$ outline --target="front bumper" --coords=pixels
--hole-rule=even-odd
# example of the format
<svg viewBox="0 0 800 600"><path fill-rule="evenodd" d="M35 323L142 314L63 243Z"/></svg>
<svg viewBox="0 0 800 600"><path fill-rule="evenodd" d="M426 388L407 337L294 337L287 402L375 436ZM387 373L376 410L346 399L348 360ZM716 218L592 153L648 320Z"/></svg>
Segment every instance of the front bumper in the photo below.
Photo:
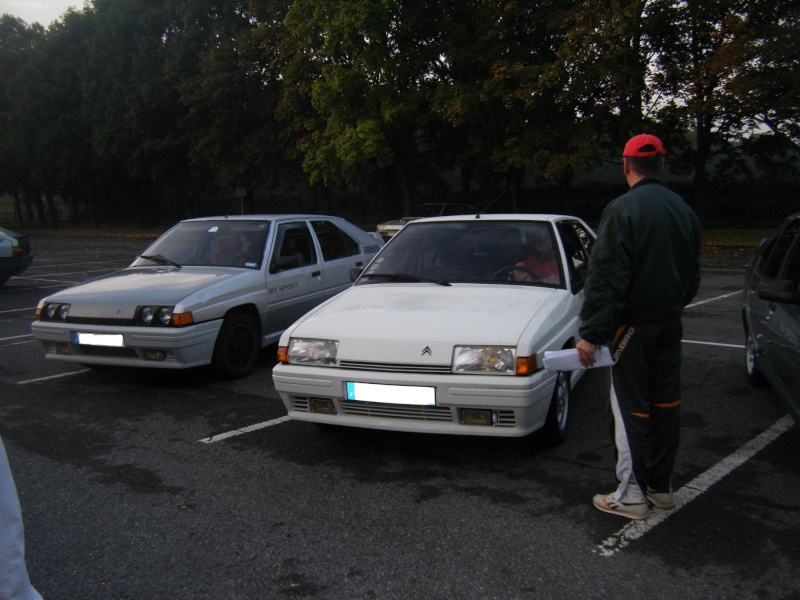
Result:
<svg viewBox="0 0 800 600"><path fill-rule="evenodd" d="M0 258L0 277L5 278L18 275L24 272L29 267L33 260L34 254L29 254L24 256L7 258Z"/></svg>
<svg viewBox="0 0 800 600"><path fill-rule="evenodd" d="M90 325L36 321L32 325L33 337L43 344L46 359L76 362L88 364L177 369L209 364L212 360L214 345L223 320L215 320L181 328ZM112 347L74 343L74 333L84 333L122 335L123 347Z"/></svg>
<svg viewBox="0 0 800 600"><path fill-rule="evenodd" d="M504 437L518 437L532 433L544 425L556 380L555 375L541 371L530 377L479 375L412 375L404 374L278 364L273 370L273 380L290 417L296 420L375 429L411 432ZM347 381L373 384L435 387L436 406L425 406L351 401L346 399L346 385ZM462 417L465 410L490 410L491 418L487 425L465 424ZM331 400L335 408L335 414L314 411L314 400Z"/></svg>

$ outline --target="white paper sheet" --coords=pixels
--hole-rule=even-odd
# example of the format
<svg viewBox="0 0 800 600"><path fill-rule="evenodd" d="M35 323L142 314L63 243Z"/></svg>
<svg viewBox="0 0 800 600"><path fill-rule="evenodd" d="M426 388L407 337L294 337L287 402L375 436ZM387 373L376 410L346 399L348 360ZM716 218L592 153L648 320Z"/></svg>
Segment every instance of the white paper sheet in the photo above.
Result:
<svg viewBox="0 0 800 600"><path fill-rule="evenodd" d="M586 369L579 361L577 349L573 348L557 351L545 351L543 360L544 366L548 372L567 371ZM595 362L593 367L603 367L613 365L613 360L608 346L601 346L595 349L594 354Z"/></svg>

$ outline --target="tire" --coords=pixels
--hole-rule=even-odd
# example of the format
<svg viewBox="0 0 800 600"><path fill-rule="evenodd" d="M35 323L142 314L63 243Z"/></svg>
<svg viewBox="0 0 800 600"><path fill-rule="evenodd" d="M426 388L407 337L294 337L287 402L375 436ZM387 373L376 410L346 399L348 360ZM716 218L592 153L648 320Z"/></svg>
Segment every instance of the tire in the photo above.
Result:
<svg viewBox="0 0 800 600"><path fill-rule="evenodd" d="M242 313L233 313L225 317L215 344L212 362L214 370L222 377L228 379L237 379L248 375L254 367L260 351L260 336L257 328L252 319Z"/></svg>
<svg viewBox="0 0 800 600"><path fill-rule="evenodd" d="M745 353L745 364L748 382L751 386L761 388L765 387L767 382L762 372L757 369L756 362L756 355L755 344L751 332L747 330L746 334Z"/></svg>
<svg viewBox="0 0 800 600"><path fill-rule="evenodd" d="M542 434L545 442L553 446L561 444L565 440L567 433L571 394L570 383L570 372L559 371L557 375L556 382Z"/></svg>

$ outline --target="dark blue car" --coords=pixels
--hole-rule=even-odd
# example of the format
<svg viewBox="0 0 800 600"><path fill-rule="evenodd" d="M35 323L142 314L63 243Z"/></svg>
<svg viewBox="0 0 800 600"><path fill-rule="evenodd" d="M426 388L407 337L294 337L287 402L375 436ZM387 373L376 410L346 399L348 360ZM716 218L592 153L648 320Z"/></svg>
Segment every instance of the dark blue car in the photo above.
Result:
<svg viewBox="0 0 800 600"><path fill-rule="evenodd" d="M746 343L746 365L748 380L754 387L769 384L786 406L796 423L800 423L800 288L800 211L786 219L771 236L765 239L757 249L748 267L742 298L742 312Z"/></svg>

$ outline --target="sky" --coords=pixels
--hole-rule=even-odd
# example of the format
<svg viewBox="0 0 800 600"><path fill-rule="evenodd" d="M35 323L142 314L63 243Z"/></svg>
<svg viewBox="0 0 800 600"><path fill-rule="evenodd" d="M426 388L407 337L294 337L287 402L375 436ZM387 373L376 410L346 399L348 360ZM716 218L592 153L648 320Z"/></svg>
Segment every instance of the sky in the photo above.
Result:
<svg viewBox="0 0 800 600"><path fill-rule="evenodd" d="M60 20L62 16L67 10L71 6L81 11L83 7L83 0L0 0L0 14L9 14L23 19L26 23L30 24L34 22L38 22L46 28L53 20Z"/></svg>

